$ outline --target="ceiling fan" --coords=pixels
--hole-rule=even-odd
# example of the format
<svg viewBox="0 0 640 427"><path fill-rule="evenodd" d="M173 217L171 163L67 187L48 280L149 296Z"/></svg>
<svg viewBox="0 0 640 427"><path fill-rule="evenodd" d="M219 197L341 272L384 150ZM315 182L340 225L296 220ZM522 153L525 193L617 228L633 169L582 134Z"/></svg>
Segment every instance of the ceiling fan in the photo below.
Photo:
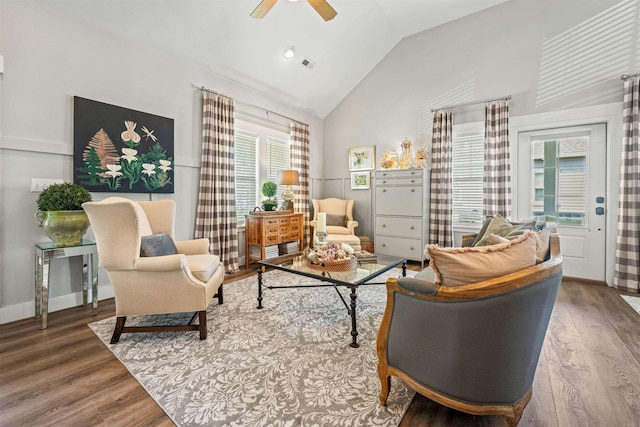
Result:
<svg viewBox="0 0 640 427"><path fill-rule="evenodd" d="M306 0L326 22L327 21L331 20L338 14L332 7L326 0ZM263 18L269 11L277 2L279 0L262 0L260 4L253 11L250 16L257 18Z"/></svg>

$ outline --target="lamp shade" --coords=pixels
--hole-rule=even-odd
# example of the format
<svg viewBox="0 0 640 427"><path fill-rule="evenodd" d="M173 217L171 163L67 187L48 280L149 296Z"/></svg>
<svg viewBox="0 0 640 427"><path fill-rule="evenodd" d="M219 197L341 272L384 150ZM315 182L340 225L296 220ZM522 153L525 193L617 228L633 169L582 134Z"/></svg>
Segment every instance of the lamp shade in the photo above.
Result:
<svg viewBox="0 0 640 427"><path fill-rule="evenodd" d="M299 176L298 171L294 170L279 170L277 176L279 186L280 185L300 185Z"/></svg>

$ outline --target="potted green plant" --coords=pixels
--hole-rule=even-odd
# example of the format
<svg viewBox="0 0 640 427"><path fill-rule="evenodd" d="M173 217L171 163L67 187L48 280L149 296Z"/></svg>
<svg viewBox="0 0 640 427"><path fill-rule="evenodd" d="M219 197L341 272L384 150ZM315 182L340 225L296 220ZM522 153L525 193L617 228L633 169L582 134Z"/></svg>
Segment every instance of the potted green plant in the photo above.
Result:
<svg viewBox="0 0 640 427"><path fill-rule="evenodd" d="M263 210L268 211L272 211L276 210L277 204L277 200L274 196L276 195L277 191L277 185L273 182L267 181L262 184L261 191L263 195L268 198L262 202Z"/></svg>
<svg viewBox="0 0 640 427"><path fill-rule="evenodd" d="M41 192L36 202L39 211L35 215L40 227L44 229L45 233L53 242L57 246L72 246L80 244L83 236L89 227L89 220L82 207L83 202L92 201L92 196L85 188L77 184L65 182L48 186Z"/></svg>

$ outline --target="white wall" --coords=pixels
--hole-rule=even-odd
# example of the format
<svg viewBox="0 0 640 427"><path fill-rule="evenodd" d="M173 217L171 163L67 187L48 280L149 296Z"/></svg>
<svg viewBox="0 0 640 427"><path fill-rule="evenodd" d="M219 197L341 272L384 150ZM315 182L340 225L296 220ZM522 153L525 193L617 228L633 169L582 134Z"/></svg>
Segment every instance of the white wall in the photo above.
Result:
<svg viewBox="0 0 640 427"><path fill-rule="evenodd" d="M587 1L563 0L510 0L487 10L409 37L401 41L380 63L325 119L324 177L328 179L346 178L349 172L345 162L349 147L375 144L378 160L384 151L391 149L399 152L402 140L407 137L417 146L430 146L432 109L448 105L512 95L510 114L512 118L536 115L555 121L554 112L622 102L621 74L640 71L640 40L638 34L640 6L637 0L609 0ZM472 107L456 109L453 116L454 124L483 120L483 104ZM609 201L617 201L616 172L620 150L610 153L608 168L611 172ZM359 234L371 233L373 223L359 226ZM608 239L615 239L615 219L607 230ZM367 210L372 205L363 203L356 210ZM609 249L607 256L610 265L614 255ZM610 218L616 218L614 210L609 212ZM613 146L619 147L619 141L613 141Z"/></svg>
<svg viewBox="0 0 640 427"><path fill-rule="evenodd" d="M321 119L273 100L199 67L93 29L58 15L30 0L0 0L0 54L4 56L5 72L0 81L0 323L32 316L34 300L34 243L48 240L33 218L37 193L30 193L31 178L51 178L72 180L73 159L72 140L72 103L74 95L175 119L175 195L159 195L152 198L170 197L177 201L176 239L187 239L193 236L196 201L198 189L201 135L201 94L198 88L202 85L237 99L237 111L260 116L261 107L310 124L311 152L310 175L314 181L322 176L323 123ZM75 278L78 259L52 265L52 309L64 308L79 301L80 284ZM101 297L108 296L108 277L101 273ZM129 194L130 199L146 200L150 196L143 194ZM107 197L109 193L93 193L96 200Z"/></svg>

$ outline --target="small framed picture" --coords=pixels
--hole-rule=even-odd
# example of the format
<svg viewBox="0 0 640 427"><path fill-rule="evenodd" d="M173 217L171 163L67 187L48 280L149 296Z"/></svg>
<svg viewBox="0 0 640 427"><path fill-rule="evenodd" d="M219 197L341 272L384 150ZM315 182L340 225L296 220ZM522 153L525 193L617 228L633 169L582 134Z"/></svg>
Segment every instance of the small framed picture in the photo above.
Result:
<svg viewBox="0 0 640 427"><path fill-rule="evenodd" d="M351 189L370 189L370 171L364 172L351 172Z"/></svg>
<svg viewBox="0 0 640 427"><path fill-rule="evenodd" d="M362 146L349 149L349 171L367 170L371 170L375 169L375 146Z"/></svg>

